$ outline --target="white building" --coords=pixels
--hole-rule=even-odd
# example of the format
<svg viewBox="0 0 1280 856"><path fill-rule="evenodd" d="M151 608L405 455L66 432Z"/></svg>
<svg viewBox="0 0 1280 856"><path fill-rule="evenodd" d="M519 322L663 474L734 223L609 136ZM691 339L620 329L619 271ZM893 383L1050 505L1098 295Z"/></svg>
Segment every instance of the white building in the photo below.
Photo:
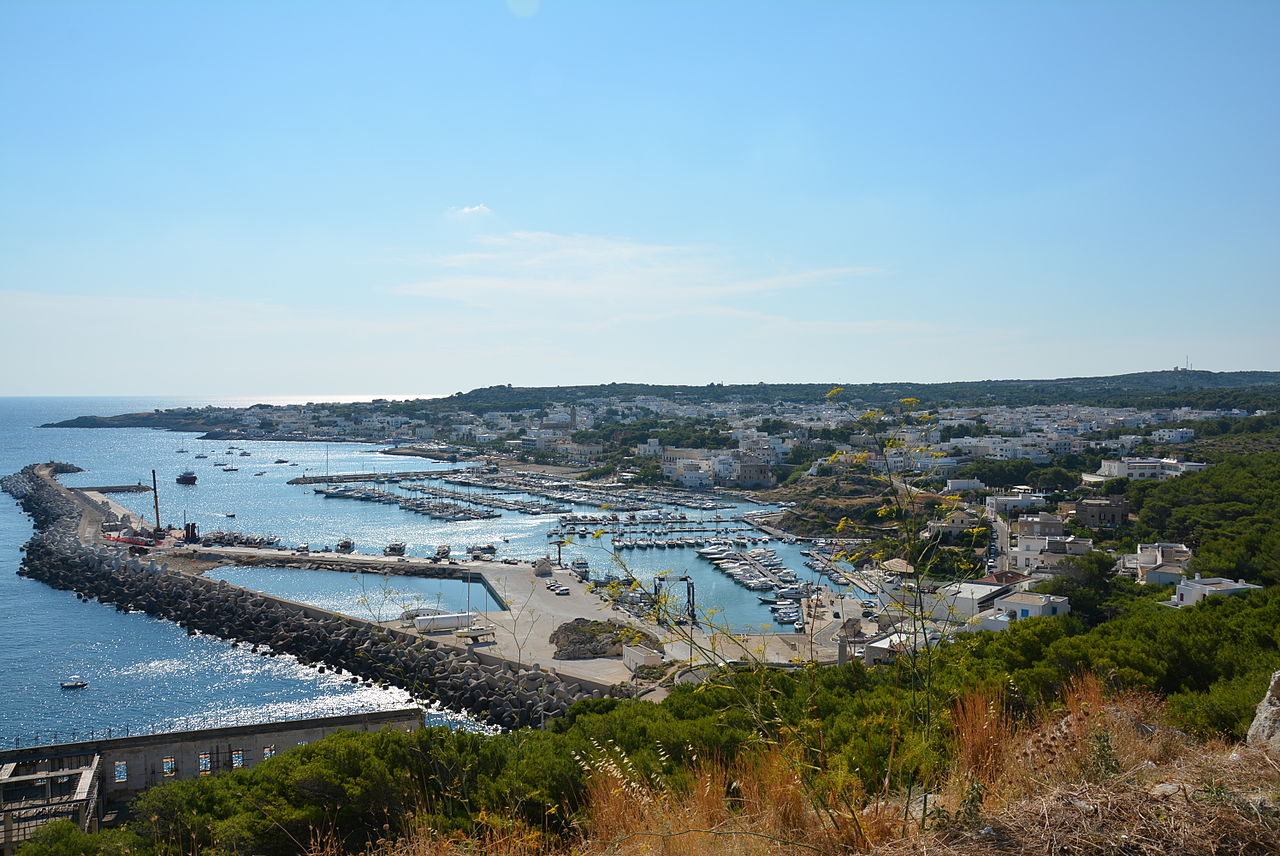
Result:
<svg viewBox="0 0 1280 856"><path fill-rule="evenodd" d="M1156 585L1165 585L1180 582L1185 578L1187 565L1192 557L1192 552L1185 544L1161 542L1148 544L1139 544L1136 552L1123 555L1118 563L1118 571L1133 577L1140 583Z"/></svg>
<svg viewBox="0 0 1280 856"><path fill-rule="evenodd" d="M1017 491L1013 493L996 495L988 497L985 504L989 516L994 517L998 514L1003 513L1007 514L1010 510L1023 510L1042 506L1047 503L1047 495L1026 491Z"/></svg>
<svg viewBox="0 0 1280 856"><path fill-rule="evenodd" d="M1194 429L1188 428L1162 428L1151 431L1150 438L1154 443L1183 443L1188 442L1194 439L1195 433Z"/></svg>
<svg viewBox="0 0 1280 856"><path fill-rule="evenodd" d="M1069 536L1020 536L1018 544L1009 551L1010 568L1025 572L1035 571L1054 570L1065 558L1081 556L1093 549L1092 539Z"/></svg>
<svg viewBox="0 0 1280 856"><path fill-rule="evenodd" d="M1049 617L1068 614L1070 610L1069 598L1064 597L1021 591L1000 596L995 599L993 608L978 615L975 628L996 631L1006 630L1014 621L1028 618Z"/></svg>
<svg viewBox="0 0 1280 856"><path fill-rule="evenodd" d="M1123 457L1115 460L1104 459L1098 472L1091 474L1084 474L1083 480L1086 484L1103 482L1116 478L1167 480L1188 473L1201 471L1210 465L1206 463L1188 462L1172 458L1159 458Z"/></svg>
<svg viewBox="0 0 1280 856"><path fill-rule="evenodd" d="M1178 584L1176 592L1172 600L1163 603L1168 606L1179 608L1193 605L1212 595L1242 595L1255 590L1261 590L1262 586L1221 578L1202 578L1197 573L1194 579L1184 581Z"/></svg>

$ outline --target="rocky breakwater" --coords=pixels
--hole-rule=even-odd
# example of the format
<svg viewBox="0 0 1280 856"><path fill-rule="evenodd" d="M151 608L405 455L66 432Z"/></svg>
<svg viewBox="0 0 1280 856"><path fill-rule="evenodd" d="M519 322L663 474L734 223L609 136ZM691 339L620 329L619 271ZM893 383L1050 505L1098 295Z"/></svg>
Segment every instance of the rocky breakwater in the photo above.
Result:
<svg viewBox="0 0 1280 856"><path fill-rule="evenodd" d="M0 479L0 488L11 495L32 518L37 531L44 532L51 531L74 532L81 516L81 510L77 503L49 479L42 477L39 470L46 469L52 475L56 474L82 472L81 468L67 463L53 462L44 465L32 464L25 467L20 471Z"/></svg>
<svg viewBox="0 0 1280 856"><path fill-rule="evenodd" d="M5 489L13 485L36 520L51 522L29 540L20 573L60 589L75 591L84 601L93 598L122 610L136 610L175 622L193 632L201 632L249 645L256 651L291 654L308 665L352 673L352 681L368 680L403 687L419 698L467 712L503 729L540 724L563 713L576 701L605 695L544 671L509 663L485 664L468 651L400 633L374 624L336 615L220 582L171 571L166 565L131 557L117 548L86 545L74 537L76 509L56 488L42 489L36 482L48 483L32 471L31 479L6 479Z"/></svg>

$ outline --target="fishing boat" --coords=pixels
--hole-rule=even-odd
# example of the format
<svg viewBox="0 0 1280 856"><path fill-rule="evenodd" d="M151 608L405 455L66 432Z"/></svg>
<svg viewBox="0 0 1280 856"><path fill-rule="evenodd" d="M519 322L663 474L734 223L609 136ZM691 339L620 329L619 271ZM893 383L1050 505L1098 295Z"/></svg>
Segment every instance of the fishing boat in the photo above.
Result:
<svg viewBox="0 0 1280 856"><path fill-rule="evenodd" d="M197 475L191 470L186 470L176 478L176 483L184 485L195 485L197 481Z"/></svg>
<svg viewBox="0 0 1280 856"><path fill-rule="evenodd" d="M406 546L404 542L393 542L384 547L384 556L403 556L406 550Z"/></svg>
<svg viewBox="0 0 1280 856"><path fill-rule="evenodd" d="M335 552L347 554L354 552L354 542L350 539L343 539L338 541Z"/></svg>
<svg viewBox="0 0 1280 856"><path fill-rule="evenodd" d="M88 687L89 683L86 679L78 675L72 675L60 683L60 687L65 690L83 689Z"/></svg>

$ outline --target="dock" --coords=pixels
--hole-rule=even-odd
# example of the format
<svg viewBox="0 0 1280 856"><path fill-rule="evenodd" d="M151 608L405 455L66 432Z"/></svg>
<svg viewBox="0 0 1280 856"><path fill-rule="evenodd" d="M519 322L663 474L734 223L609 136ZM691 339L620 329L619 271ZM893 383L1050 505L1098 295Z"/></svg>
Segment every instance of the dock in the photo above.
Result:
<svg viewBox="0 0 1280 856"><path fill-rule="evenodd" d="M79 487L74 489L101 494L120 493L144 493L152 491L152 486L140 484L132 485L98 486Z"/></svg>
<svg viewBox="0 0 1280 856"><path fill-rule="evenodd" d="M423 636L441 644L468 650L487 662L502 662L541 667L569 679L599 688L627 682L631 674L619 658L564 661L552 659L555 649L548 639L557 626L577 618L621 621L661 637L669 635L663 629L630 616L599 595L588 591L588 585L567 569L557 569L550 578L535 575L532 564L524 562L514 565L483 561L433 562L426 559L358 554L311 553L266 548L190 546L155 555L179 572L200 574L202 569L224 564L371 573L451 579L482 585L494 602L505 607L494 611L478 611L478 623L494 627L489 641L454 636L453 632L420 633L397 617L376 623L405 637ZM571 589L569 596L559 596L546 587L546 579L554 579ZM196 561L202 568L184 567L183 556Z"/></svg>
<svg viewBox="0 0 1280 856"><path fill-rule="evenodd" d="M286 484L293 485L304 485L334 483L373 482L381 480L410 480L437 479L460 472L462 470L448 469L442 470L418 471L353 473L297 477L289 480Z"/></svg>

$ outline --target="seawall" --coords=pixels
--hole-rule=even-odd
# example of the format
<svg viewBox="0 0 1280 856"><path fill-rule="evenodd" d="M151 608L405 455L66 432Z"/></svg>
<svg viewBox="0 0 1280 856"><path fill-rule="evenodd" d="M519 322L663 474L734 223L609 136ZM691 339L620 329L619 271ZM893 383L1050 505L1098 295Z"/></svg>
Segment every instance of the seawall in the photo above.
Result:
<svg viewBox="0 0 1280 856"><path fill-rule="evenodd" d="M129 556L120 548L83 543L77 536L81 508L52 477L50 469L32 466L3 480L3 485L33 516L39 530L28 543L20 573L60 589L75 591L79 596L170 620L188 629L251 645L254 650L290 654L307 664L352 673L352 681L368 680L401 686L419 698L438 701L447 708L465 711L491 724L506 728L535 725L564 713L575 701L615 693L564 679L551 673L506 662L482 661L476 654L349 617L228 584L170 570L167 566Z"/></svg>

